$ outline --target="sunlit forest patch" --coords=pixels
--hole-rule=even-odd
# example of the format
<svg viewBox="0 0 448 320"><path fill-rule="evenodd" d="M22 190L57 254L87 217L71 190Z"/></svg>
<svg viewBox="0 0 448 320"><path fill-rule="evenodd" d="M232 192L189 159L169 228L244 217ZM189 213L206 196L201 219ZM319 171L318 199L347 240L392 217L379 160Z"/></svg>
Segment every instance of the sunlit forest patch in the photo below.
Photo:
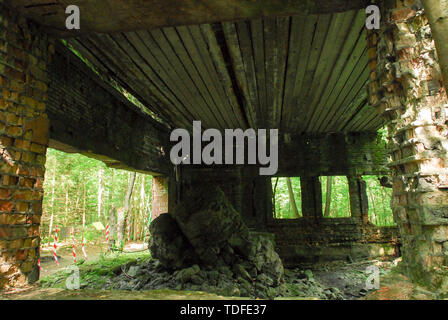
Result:
<svg viewBox="0 0 448 320"><path fill-rule="evenodd" d="M274 217L278 219L293 219L297 218L302 217L301 198L301 189L300 178L296 177L288 178L281 177L272 179L272 184L274 192L274 199L273 203ZM290 197L288 190L288 183L290 184L295 201L298 215L294 213L294 208L291 204ZM288 182L289 178L290 182Z"/></svg>
<svg viewBox="0 0 448 320"><path fill-rule="evenodd" d="M381 226L396 226L396 224L393 220L393 215L390 203L392 195L392 188L387 188L381 186L377 176L364 176L367 186L367 193L369 205L369 221L376 225Z"/></svg>
<svg viewBox="0 0 448 320"><path fill-rule="evenodd" d="M48 148L44 189L43 213L41 225L41 233L45 243L53 241L54 230L57 224L60 231L60 237L69 236L69 228L74 227L78 232L82 227L84 216L85 220L86 230L84 236L87 241L100 237L101 233L91 226L94 222L101 222L105 227L109 219L109 214L112 208L123 208L126 192L131 180L132 173L127 171L109 168L102 162L77 154L69 154ZM152 176L136 173L134 185L134 191L130 200L130 239L144 239L145 227L149 222L151 213L151 198Z"/></svg>
<svg viewBox="0 0 448 320"><path fill-rule="evenodd" d="M124 206L126 192L131 180L131 172L109 168L102 162L77 154L69 154L49 148L47 156L45 183L45 192L41 232L45 243L51 243L54 233L55 225L58 225L62 237L67 237L69 228L73 227L77 229L82 228L84 217L86 226L84 236L87 242L102 235L92 227L93 222L101 222L105 227L108 223L109 215L112 208L120 208ZM152 176L136 173L134 188L130 202L130 239L135 240L143 240L151 217L151 198ZM303 216L302 207L301 183L299 177L282 178L272 178L272 186L274 195L273 204L274 217L278 219L296 219ZM343 176L335 176L331 177L321 176L320 180L322 189L322 211L325 218L342 218L351 216L349 190L347 178ZM374 224L380 226L395 226L390 205L392 189L381 186L377 176L364 176L367 186L367 194L369 205L369 220Z"/></svg>
<svg viewBox="0 0 448 320"><path fill-rule="evenodd" d="M343 176L319 176L322 190L322 210L324 218L346 218L351 216L350 197L347 177ZM299 177L281 177L272 179L272 185L274 197L273 205L274 217L277 219L296 219L303 216L301 202L301 186ZM369 221L378 226L395 226L390 202L392 194L392 189L384 187L380 185L378 176L363 176L364 181L366 181L366 188L369 206Z"/></svg>
<svg viewBox="0 0 448 320"><path fill-rule="evenodd" d="M320 177L320 180L322 188L322 202L323 214L325 218L343 218L350 217L351 213L349 191L348 182L346 176L329 176L327 177Z"/></svg>

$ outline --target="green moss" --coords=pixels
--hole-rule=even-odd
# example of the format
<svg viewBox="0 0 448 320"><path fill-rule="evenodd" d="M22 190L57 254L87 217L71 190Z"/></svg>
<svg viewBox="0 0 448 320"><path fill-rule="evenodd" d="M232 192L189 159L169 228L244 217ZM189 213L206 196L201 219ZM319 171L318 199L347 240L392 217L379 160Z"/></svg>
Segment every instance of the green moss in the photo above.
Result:
<svg viewBox="0 0 448 320"><path fill-rule="evenodd" d="M99 288L106 284L106 280L114 274L114 270L122 265L136 262L141 263L152 258L148 251L144 252L128 253L120 253L102 254L99 260L86 262L82 261L76 264L79 268L80 276L80 282L81 288L83 285L90 284L96 288ZM50 276L45 277L40 280L42 287L47 288L65 288L66 279L72 274L66 270L68 269L64 269Z"/></svg>

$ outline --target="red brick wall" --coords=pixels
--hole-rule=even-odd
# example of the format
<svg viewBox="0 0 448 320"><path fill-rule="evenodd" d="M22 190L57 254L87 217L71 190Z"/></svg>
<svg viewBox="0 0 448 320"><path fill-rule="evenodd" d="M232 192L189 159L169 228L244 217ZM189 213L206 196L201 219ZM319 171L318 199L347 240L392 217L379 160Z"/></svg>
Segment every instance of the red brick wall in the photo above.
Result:
<svg viewBox="0 0 448 320"><path fill-rule="evenodd" d="M36 281L39 276L37 261L39 253L39 230L42 208L44 172L49 131L49 121L44 112L47 98L47 63L53 47L43 33L25 20L16 16L0 4L0 167L0 289Z"/></svg>

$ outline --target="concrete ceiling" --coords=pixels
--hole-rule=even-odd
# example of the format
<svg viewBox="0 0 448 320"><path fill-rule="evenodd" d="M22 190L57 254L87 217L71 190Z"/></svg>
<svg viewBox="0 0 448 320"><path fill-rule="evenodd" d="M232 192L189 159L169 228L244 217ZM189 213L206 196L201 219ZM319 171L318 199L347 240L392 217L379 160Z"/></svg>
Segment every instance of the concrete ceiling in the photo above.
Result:
<svg viewBox="0 0 448 320"><path fill-rule="evenodd" d="M369 77L365 22L366 16L363 7L369 1L319 0L271 1L265 0L169 0L127 1L103 0L99 1L45 0L6 0L50 29L54 34L61 35L65 32L58 27L65 19L64 7L69 4L78 4L81 9L83 34L69 37L69 44L95 67L97 71L112 78L170 126L190 128L193 120L201 120L204 127L221 129L230 128L281 128L284 132L299 133L353 132L374 132L384 124L374 109L368 105L366 87Z"/></svg>
<svg viewBox="0 0 448 320"><path fill-rule="evenodd" d="M364 12L356 10L343 13L262 19L166 28L109 34L96 34L69 40L71 45L103 73L111 76L171 126L190 127L193 120L202 120L204 127L223 128L280 128L286 132L307 133L375 131L382 125L382 121L373 108L368 105L366 87L369 75Z"/></svg>
<svg viewBox="0 0 448 320"><path fill-rule="evenodd" d="M369 2L368 0L5 0L6 4L15 8L27 17L31 18L40 24L47 27L49 32L55 35L66 37L74 36L77 32L65 30L65 21L67 16L65 10L68 5L76 5L80 8L81 16L81 29L78 33L88 33L95 32L108 33L122 31L132 31L172 26L177 26L219 22L245 20L266 17L271 17L314 14L339 12L348 10L366 8Z"/></svg>

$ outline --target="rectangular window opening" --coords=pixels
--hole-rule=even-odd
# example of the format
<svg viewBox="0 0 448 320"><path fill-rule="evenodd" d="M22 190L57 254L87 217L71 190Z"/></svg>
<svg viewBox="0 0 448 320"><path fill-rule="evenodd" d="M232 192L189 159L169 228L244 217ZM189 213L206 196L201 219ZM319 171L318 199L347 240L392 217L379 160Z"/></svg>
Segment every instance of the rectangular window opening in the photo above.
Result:
<svg viewBox="0 0 448 320"><path fill-rule="evenodd" d="M275 219L297 219L302 217L301 183L299 177L275 177L271 179L272 184L273 204L273 215Z"/></svg>
<svg viewBox="0 0 448 320"><path fill-rule="evenodd" d="M152 176L141 173L133 173L129 171L107 167L104 162L75 153L67 153L54 149L48 148L47 153L44 186L45 193L42 207L43 211L40 228L42 246L53 246L55 239L56 225L58 230L58 240L61 244L72 243L72 229L76 244L85 241L87 251L100 243L105 243L105 227L110 224L110 242L118 238L117 225L126 202L129 204L128 218L125 229L121 223L121 237L125 245L132 243L145 243L149 235L148 229L153 217L152 199L153 181ZM133 186L131 195L126 199L127 191ZM118 242L114 242L117 247Z"/></svg>

